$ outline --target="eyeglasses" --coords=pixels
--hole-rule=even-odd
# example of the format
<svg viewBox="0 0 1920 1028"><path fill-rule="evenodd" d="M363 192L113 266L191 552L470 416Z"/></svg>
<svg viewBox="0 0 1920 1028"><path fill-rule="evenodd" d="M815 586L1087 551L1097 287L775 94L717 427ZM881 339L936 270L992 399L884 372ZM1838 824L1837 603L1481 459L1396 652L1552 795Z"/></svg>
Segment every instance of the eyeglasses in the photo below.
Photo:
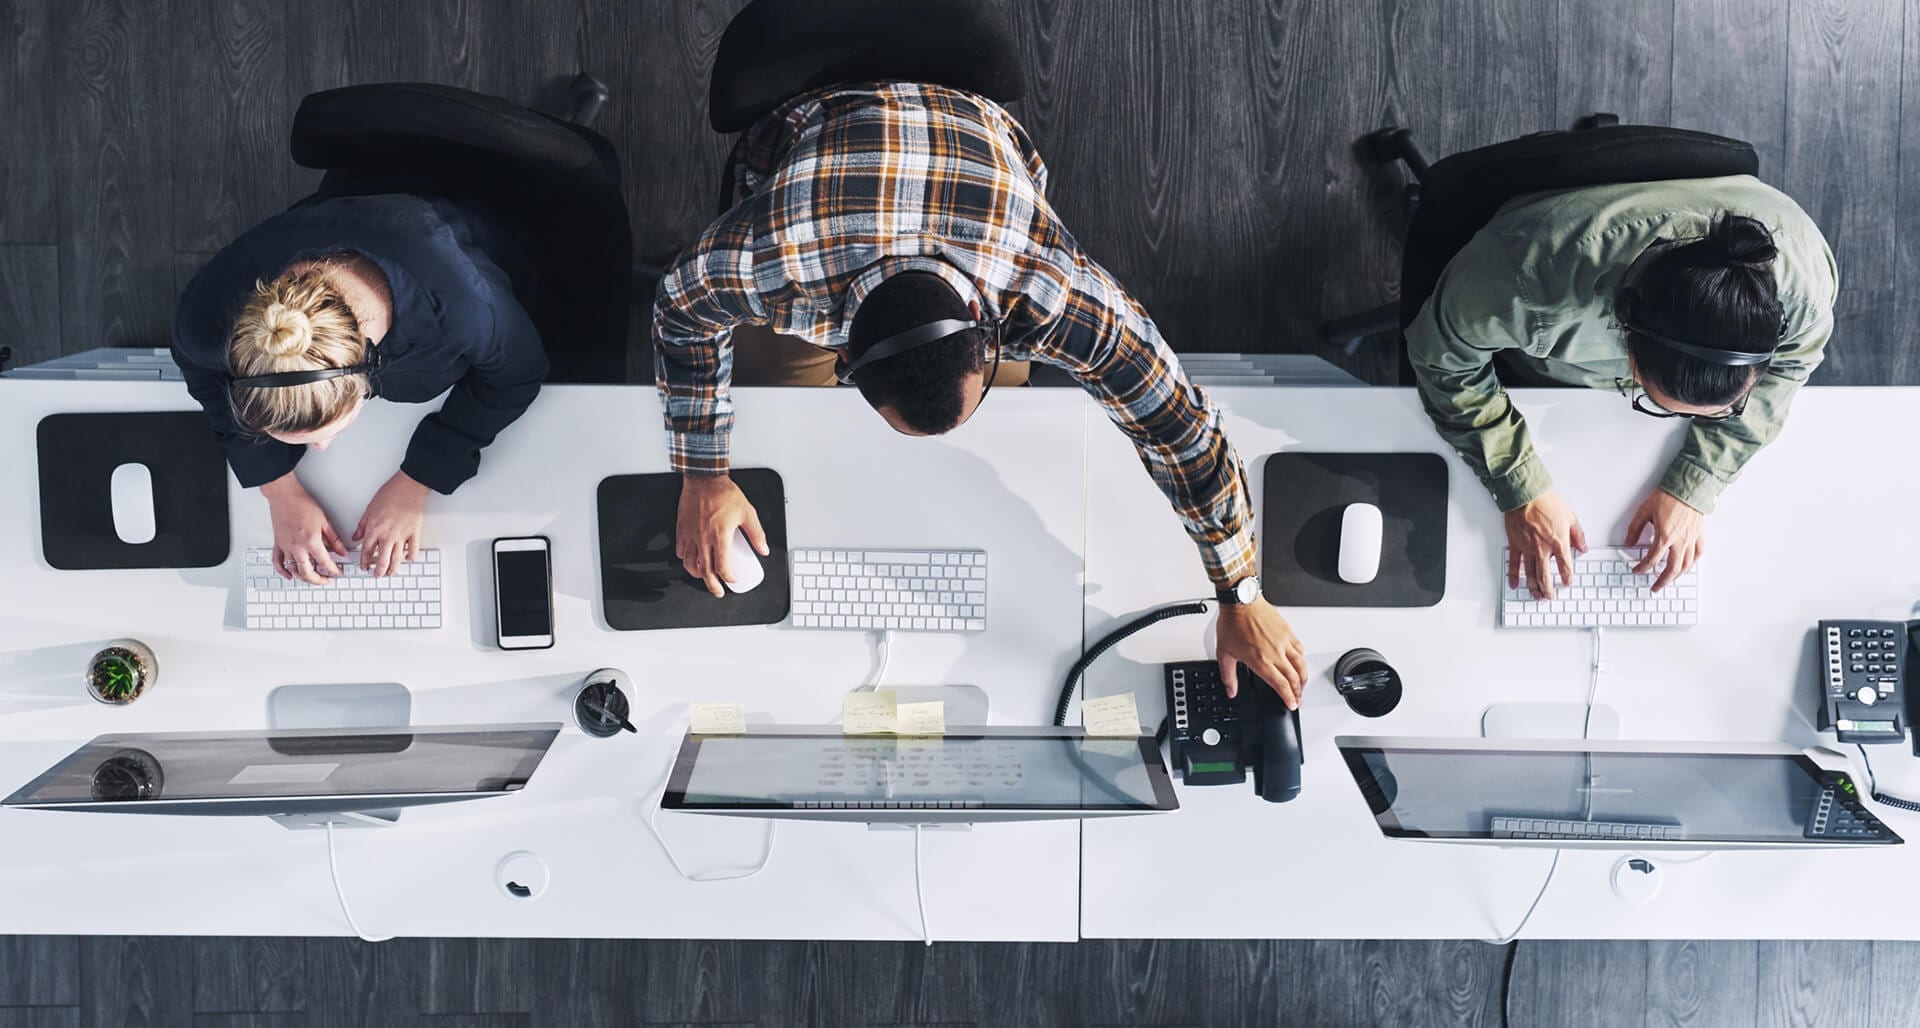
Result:
<svg viewBox="0 0 1920 1028"><path fill-rule="evenodd" d="M1636 390L1632 402L1633 408L1640 413L1653 417L1665 419L1678 418L1704 422L1724 422L1739 418L1744 411L1748 397L1745 393L1727 410L1712 414L1701 414L1672 411L1658 404L1643 390Z"/></svg>

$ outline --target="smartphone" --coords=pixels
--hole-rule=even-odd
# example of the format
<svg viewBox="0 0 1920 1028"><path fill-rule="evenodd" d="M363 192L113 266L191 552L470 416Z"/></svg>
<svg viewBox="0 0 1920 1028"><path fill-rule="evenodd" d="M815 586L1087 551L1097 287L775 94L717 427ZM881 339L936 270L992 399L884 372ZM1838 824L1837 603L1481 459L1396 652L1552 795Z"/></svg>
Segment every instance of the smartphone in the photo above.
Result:
<svg viewBox="0 0 1920 1028"><path fill-rule="evenodd" d="M498 645L503 650L542 649L551 647L554 642L550 540L543 536L495 539L492 544Z"/></svg>

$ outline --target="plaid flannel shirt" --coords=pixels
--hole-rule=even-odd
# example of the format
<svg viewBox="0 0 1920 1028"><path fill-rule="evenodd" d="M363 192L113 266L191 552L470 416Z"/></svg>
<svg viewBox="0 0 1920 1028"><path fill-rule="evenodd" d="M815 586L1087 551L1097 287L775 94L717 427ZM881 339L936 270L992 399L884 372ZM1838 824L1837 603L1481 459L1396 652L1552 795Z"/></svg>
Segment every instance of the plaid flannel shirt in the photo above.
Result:
<svg viewBox="0 0 1920 1028"><path fill-rule="evenodd" d="M839 86L799 96L763 118L742 136L734 153L734 206L710 226L665 275L656 298L653 325L655 364L676 471L693 475L725 473L728 467L732 328L756 323L825 348L841 349L861 300L884 278L901 271L931 271L1005 324L1005 358L1049 363L1069 372L1135 445L1145 468L1175 508L1217 587L1255 573L1253 519L1242 468L1223 432L1221 412L1187 377L1147 313L1064 229L1045 199L1046 168L1025 132L1003 108L975 94L929 85L888 83Z"/></svg>

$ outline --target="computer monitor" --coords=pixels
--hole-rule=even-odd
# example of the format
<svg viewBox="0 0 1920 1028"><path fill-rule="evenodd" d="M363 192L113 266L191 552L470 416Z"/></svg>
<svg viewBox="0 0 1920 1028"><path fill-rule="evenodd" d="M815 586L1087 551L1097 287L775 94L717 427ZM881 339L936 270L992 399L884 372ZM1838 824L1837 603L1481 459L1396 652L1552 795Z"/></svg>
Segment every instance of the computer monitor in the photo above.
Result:
<svg viewBox="0 0 1920 1028"><path fill-rule="evenodd" d="M686 736L662 800L662 809L748 817L905 824L952 824L1103 817L1166 812L1179 807L1158 746L1152 738L1088 738L1080 728L1029 727L975 728L937 738L844 735L834 726L761 729L739 736Z"/></svg>
<svg viewBox="0 0 1920 1028"><path fill-rule="evenodd" d="M1655 743L1588 740L1523 741L1490 739L1342 737L1335 740L1382 832L1392 838L1546 847L1708 849L1901 843L1901 839L1875 820L1862 821L1851 812L1864 812L1847 775L1823 770L1798 748L1782 744Z"/></svg>
<svg viewBox="0 0 1920 1028"><path fill-rule="evenodd" d="M524 787L562 726L555 723L388 728L119 734L98 736L1 802L4 806L39 810L216 816L274 816L291 827L336 820L347 824L393 820L399 808L500 796Z"/></svg>

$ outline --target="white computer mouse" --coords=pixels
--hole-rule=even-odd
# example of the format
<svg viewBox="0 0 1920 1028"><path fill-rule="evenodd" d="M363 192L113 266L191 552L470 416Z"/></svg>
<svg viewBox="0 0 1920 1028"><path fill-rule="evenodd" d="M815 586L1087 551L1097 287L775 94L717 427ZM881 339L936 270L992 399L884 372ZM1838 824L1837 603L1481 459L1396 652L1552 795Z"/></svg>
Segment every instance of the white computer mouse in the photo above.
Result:
<svg viewBox="0 0 1920 1028"><path fill-rule="evenodd" d="M1338 573L1343 581L1353 584L1365 584L1372 581L1377 574L1381 552L1383 521L1379 507L1369 503L1353 503L1345 507L1342 516L1339 544Z"/></svg>
<svg viewBox="0 0 1920 1028"><path fill-rule="evenodd" d="M729 591L736 593L747 593L764 582L765 574L760 557L746 537L743 529L737 528L731 539L726 564L729 572L734 576L734 580L722 580Z"/></svg>
<svg viewBox="0 0 1920 1028"><path fill-rule="evenodd" d="M113 521L116 534L125 544L136 545L152 542L156 534L151 473L147 466L137 463L122 463L111 474L110 489Z"/></svg>

